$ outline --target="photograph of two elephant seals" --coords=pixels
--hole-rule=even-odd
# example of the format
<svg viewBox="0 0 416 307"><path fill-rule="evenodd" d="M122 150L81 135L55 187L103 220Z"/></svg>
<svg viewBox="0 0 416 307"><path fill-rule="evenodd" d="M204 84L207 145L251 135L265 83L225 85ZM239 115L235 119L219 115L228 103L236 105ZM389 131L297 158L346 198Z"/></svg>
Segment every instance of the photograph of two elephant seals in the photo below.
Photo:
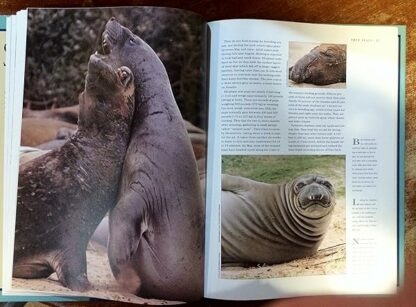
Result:
<svg viewBox="0 0 416 307"><path fill-rule="evenodd" d="M90 56L84 92L79 96L79 113L77 129L63 145L21 164L19 171L13 271L13 277L20 282L26 278L30 289L39 290L36 279L42 282L55 272L59 284L79 293L97 292L97 285L91 284L87 274L88 269L86 252L91 236L108 211L108 260L113 276L120 286L121 291L145 298L178 301L192 301L200 299L203 294L203 257L204 207L196 160L186 125L174 97L165 67L154 50L143 40L112 17L106 23L97 52ZM115 294L115 298L123 295Z"/></svg>

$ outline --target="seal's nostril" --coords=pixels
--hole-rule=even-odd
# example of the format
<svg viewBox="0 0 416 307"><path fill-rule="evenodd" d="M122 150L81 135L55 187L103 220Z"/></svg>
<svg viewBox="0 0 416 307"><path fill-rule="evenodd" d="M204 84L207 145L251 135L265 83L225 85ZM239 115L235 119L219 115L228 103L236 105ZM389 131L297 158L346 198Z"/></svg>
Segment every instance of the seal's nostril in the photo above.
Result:
<svg viewBox="0 0 416 307"><path fill-rule="evenodd" d="M116 21L116 18L114 16L110 18L110 21Z"/></svg>

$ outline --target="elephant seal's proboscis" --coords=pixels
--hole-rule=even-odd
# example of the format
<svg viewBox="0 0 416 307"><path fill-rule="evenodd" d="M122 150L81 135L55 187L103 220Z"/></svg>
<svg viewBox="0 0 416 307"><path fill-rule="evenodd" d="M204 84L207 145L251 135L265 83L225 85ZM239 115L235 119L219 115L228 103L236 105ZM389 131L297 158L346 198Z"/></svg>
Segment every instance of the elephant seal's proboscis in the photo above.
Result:
<svg viewBox="0 0 416 307"><path fill-rule="evenodd" d="M118 202L109 217L109 238L108 251L110 264L113 274L124 289L140 296L180 301L190 301L200 299L203 294L203 253L204 209L197 168L190 140L180 112L173 96L169 80L164 66L154 51L141 39L112 18L107 24L103 35L102 52L119 61L119 64L131 67L134 75L136 88L136 107L129 146L124 163Z"/></svg>
<svg viewBox="0 0 416 307"><path fill-rule="evenodd" d="M230 263L249 264L276 264L313 255L317 250L322 241L330 223L331 217L335 204L335 196L334 187L325 177L312 174L301 176L289 183L277 184L270 184L252 180L242 177L222 174L221 217L221 254L222 264Z"/></svg>
<svg viewBox="0 0 416 307"><path fill-rule="evenodd" d="M78 129L63 146L21 165L19 171L13 271L13 276L20 278L45 278L56 272L59 280L63 285L73 290L84 291L90 288L86 267L86 248L91 235L108 210L115 204L121 171L128 142L134 107L134 78L130 68L115 66L113 61L107 56L95 54L90 57L84 92L79 96L80 108Z"/></svg>

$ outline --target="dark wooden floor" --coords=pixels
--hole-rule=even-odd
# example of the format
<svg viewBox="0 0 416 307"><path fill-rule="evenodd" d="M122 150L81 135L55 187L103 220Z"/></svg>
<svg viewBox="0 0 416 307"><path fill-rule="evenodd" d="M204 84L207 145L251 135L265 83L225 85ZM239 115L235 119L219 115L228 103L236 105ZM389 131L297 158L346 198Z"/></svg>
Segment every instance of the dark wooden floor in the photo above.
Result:
<svg viewBox="0 0 416 307"><path fill-rule="evenodd" d="M124 5L146 5L175 7L189 9L202 15L208 20L213 20L231 18L257 18L321 23L370 24L405 24L407 28L407 54L406 129L406 225L407 234L412 232L414 240L416 240L416 122L416 107L415 103L416 87L415 79L416 75L416 2L412 1L372 0L351 0L345 1L323 0L287 0L249 1L227 0L211 1L207 0L181 1L131 1L121 0L117 1L71 0L56 1L38 0L0 0L0 14L10 14L27 7L44 7L101 6ZM286 299L264 302L255 302L256 306L306 306L310 307L321 306L416 306L416 253L407 248L406 255L406 278L405 285L398 295L387 297L321 297ZM235 305L252 306L254 303L230 302L219 302L206 300L199 305L212 306ZM120 306L117 302L111 306Z"/></svg>

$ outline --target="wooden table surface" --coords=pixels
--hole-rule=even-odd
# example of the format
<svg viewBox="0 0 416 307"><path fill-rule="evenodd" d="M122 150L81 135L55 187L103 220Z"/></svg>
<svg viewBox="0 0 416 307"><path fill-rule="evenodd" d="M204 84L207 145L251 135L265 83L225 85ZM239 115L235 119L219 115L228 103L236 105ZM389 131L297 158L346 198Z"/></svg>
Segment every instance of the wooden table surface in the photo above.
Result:
<svg viewBox="0 0 416 307"><path fill-rule="evenodd" d="M415 249L416 233L416 162L416 109L415 100L416 90L415 86L416 68L416 1L368 0L363 1L355 0L342 1L326 0L287 0L249 1L227 0L211 1L207 0L181 1L129 1L123 0L119 1L69 0L58 1L38 0L0 0L0 14L10 14L27 7L54 7L136 5L162 6L184 8L200 14L208 20L214 20L232 18L255 18L307 22L353 24L403 24L407 26L406 104L406 244L406 265L405 284L396 296L362 296L348 297L342 296L324 297L309 297L256 302L257 306L376 306L416 306L416 253ZM242 305L253 305L253 301L249 303L205 300L196 305L215 306ZM119 306L119 303L108 304L112 306ZM98 303L89 303L90 306Z"/></svg>

